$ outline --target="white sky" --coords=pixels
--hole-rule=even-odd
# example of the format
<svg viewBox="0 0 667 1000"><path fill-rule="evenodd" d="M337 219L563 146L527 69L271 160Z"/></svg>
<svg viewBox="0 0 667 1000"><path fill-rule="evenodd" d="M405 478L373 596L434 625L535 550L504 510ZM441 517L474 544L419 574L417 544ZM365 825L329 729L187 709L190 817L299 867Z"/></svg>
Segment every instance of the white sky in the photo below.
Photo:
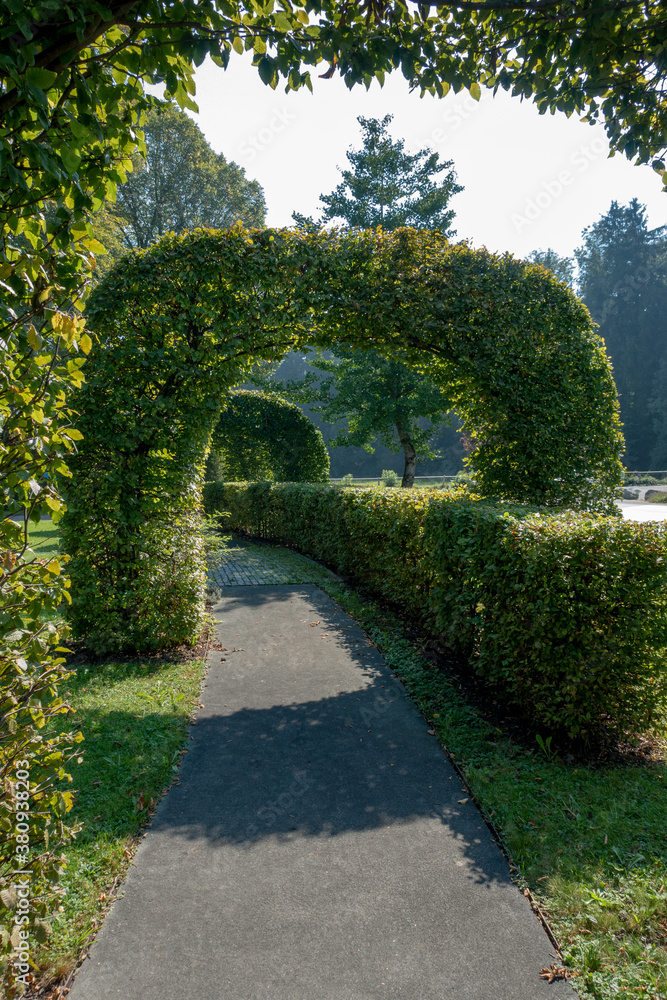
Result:
<svg viewBox="0 0 667 1000"><path fill-rule="evenodd" d="M249 178L258 180L265 190L269 226L291 226L291 211L319 215L318 195L332 191L341 178L336 166L347 167L346 150L362 145L356 115L380 118L393 113L391 136L404 139L409 152L428 146L453 162L465 190L452 200L457 237L499 253L507 250L522 258L534 249L550 247L569 256L580 243L581 230L606 212L613 199L626 204L635 196L647 206L651 228L667 223L667 193L662 193L660 179L649 166L636 167L620 154L610 159L603 129L560 114L540 116L532 104L503 94L494 98L487 92L478 104L465 92L439 99L412 93L401 73L393 73L382 89L375 83L367 93L361 86L349 91L339 78L315 81L313 96L306 90L288 94L264 86L248 58L234 55L226 72L208 61L196 72L198 114L194 116L214 150L244 167Z"/></svg>

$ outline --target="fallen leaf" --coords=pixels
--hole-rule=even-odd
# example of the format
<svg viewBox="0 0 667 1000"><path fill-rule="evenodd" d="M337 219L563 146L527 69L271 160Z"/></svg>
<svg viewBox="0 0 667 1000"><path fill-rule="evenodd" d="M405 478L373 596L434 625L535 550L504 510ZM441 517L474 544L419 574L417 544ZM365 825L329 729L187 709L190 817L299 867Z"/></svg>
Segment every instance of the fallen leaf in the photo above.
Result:
<svg viewBox="0 0 667 1000"><path fill-rule="evenodd" d="M467 796L466 798L465 798L458 800L458 803L464 805L462 804L466 804L469 800Z"/></svg>
<svg viewBox="0 0 667 1000"><path fill-rule="evenodd" d="M427 733L431 735L435 735L436 731L436 730L431 728L427 730Z"/></svg>
<svg viewBox="0 0 667 1000"><path fill-rule="evenodd" d="M548 983L552 983L557 980L570 978L571 974L570 971L562 967L558 967L552 962L549 967L541 969L540 978L546 979Z"/></svg>

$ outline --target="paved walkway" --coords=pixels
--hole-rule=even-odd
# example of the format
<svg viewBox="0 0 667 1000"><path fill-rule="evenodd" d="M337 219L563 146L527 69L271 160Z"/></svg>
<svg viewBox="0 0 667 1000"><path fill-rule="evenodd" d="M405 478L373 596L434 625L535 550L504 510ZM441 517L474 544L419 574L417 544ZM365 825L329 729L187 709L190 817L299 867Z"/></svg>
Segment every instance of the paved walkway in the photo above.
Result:
<svg viewBox="0 0 667 1000"><path fill-rule="evenodd" d="M235 537L228 545L209 559L209 588L218 589L235 585L263 585L314 582L319 582L322 578L337 579L335 575L308 557L290 550Z"/></svg>
<svg viewBox="0 0 667 1000"><path fill-rule="evenodd" d="M667 519L667 504L660 504L643 501L626 500L617 501L621 509L624 519L640 521L662 521Z"/></svg>
<svg viewBox="0 0 667 1000"><path fill-rule="evenodd" d="M162 801L126 880L124 896L115 903L75 981L69 1000L497 1000L576 1000L567 982L548 984L538 974L555 959L548 937L509 876L507 864L426 723L366 636L318 586L304 584L226 587L215 607L219 641L213 645L202 707L177 784Z"/></svg>

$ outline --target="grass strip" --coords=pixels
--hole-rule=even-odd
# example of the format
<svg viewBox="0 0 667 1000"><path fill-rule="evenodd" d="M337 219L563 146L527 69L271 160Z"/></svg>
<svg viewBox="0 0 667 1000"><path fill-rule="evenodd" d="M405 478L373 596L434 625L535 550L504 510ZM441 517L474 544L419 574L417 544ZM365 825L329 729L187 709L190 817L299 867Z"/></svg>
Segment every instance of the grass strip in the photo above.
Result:
<svg viewBox="0 0 667 1000"><path fill-rule="evenodd" d="M52 921L53 934L35 955L41 985L66 980L76 965L89 938L95 932L126 873L140 836L156 803L175 778L182 754L186 751L188 722L196 709L205 667L203 659L140 660L77 665L64 693L77 714L69 717L66 724L84 733L83 762L73 768L70 789L76 796L71 818L82 825L81 833L63 852L66 862L62 886L65 892L60 910Z"/></svg>

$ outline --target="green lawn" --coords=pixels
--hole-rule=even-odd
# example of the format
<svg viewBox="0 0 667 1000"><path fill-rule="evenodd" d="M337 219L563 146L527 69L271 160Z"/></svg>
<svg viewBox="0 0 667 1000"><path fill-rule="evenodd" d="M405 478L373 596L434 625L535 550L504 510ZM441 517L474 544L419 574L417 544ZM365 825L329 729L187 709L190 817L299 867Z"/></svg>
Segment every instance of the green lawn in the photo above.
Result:
<svg viewBox="0 0 667 1000"><path fill-rule="evenodd" d="M56 555L59 551L59 545L58 526L50 520L43 520L36 524L30 524L29 529L29 536L30 544L36 554L43 558L49 555Z"/></svg>
<svg viewBox="0 0 667 1000"><path fill-rule="evenodd" d="M75 806L69 818L84 825L79 835L63 852L67 860L63 885L65 895L60 913L55 916L52 939L36 956L45 981L61 978L71 971L91 933L96 929L115 889L125 874L150 811L176 776L181 755L187 746L187 723L197 704L204 668L202 659L171 662L138 659L130 661L79 666L64 690L76 712L68 724L84 733L83 764L73 767L71 790L75 791Z"/></svg>
<svg viewBox="0 0 667 1000"><path fill-rule="evenodd" d="M320 573L317 582L361 624L437 731L440 740L465 777L478 804L497 829L513 863L517 883L529 890L549 921L570 968L576 973L573 983L582 996L605 1000L618 997L667 998L667 848L666 743L659 744L652 759L633 765L595 767L558 758L538 746L524 747L484 718L464 699L456 678L433 666L396 617L369 599ZM187 719L196 703L204 668L202 661L168 662L149 659L80 667L65 689L78 714L71 723L84 732L84 763L75 769L73 786L78 795L73 817L85 824L75 843L67 848L66 894L50 944L39 956L45 976L66 975L101 918L113 891L122 878L151 804L173 780L186 740ZM288 550L272 546L272 562L300 572L308 563ZM44 546L55 544L54 532L43 521ZM667 732L667 720L660 720L661 735Z"/></svg>

